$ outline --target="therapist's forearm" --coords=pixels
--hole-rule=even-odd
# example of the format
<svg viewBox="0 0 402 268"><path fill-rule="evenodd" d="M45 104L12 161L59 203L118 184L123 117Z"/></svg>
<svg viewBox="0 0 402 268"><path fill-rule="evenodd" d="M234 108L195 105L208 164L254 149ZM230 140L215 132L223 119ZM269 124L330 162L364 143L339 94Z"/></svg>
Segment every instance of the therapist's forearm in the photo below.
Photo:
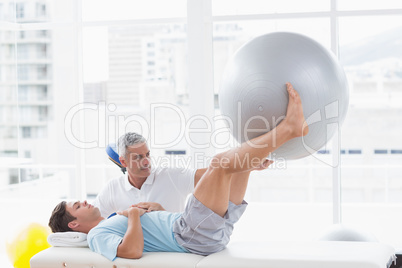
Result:
<svg viewBox="0 0 402 268"><path fill-rule="evenodd" d="M118 248L117 252L117 256L125 258L136 259L141 258L143 252L144 244L143 234L141 224L140 217L142 214L138 208L131 208L128 213L128 227L124 237L121 243Z"/></svg>

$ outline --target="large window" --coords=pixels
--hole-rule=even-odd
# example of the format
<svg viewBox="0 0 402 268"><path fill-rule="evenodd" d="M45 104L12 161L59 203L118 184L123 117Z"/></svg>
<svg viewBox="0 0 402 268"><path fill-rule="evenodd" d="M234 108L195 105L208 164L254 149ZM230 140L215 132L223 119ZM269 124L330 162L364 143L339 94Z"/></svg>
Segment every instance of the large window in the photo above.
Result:
<svg viewBox="0 0 402 268"><path fill-rule="evenodd" d="M11 267L6 254L6 244L26 225L33 222L38 222L45 225L52 207L61 198L70 198L76 196L79 191L78 173L76 167L77 159L75 149L65 138L64 129L64 119L68 111L79 102L78 95L77 52L75 51L77 42L76 30L71 22L75 19L67 7L72 5L72 1L57 1L58 5L52 5L56 2L40 0L10 1L1 1L2 22L6 21L0 32L0 71L0 105L1 109L0 140L0 205L2 213L9 215L13 220L1 223L0 266Z"/></svg>
<svg viewBox="0 0 402 268"><path fill-rule="evenodd" d="M264 212L270 225L260 237L270 240L289 240L312 239L334 221L334 210L340 210L342 222L373 232L380 241L401 247L402 241L397 234L402 220L395 211L402 209L402 141L399 136L402 131L402 5L400 0L365 2L354 0L268 0L235 1L231 0L196 1L174 0L135 1L131 0L102 1L92 0L0 0L0 18L3 23L0 33L0 204L3 215L12 215L13 221L0 223L0 238L6 237L28 222L39 222L46 226L51 209L61 199L93 199L107 181L120 175L120 171L106 156L105 147L127 131L138 131L148 138L156 165L201 167L208 163L196 163L194 151L203 151L205 156L224 150L234 144L228 131L220 131L218 135L210 135L212 131L224 128L224 122L213 117L220 114L218 100L221 77L226 63L239 47L256 36L277 31L289 31L304 34L316 40L338 57L348 79L350 94L349 111L341 131L341 150L335 153L332 140L316 154L300 160L278 163L267 171L253 174L246 199ZM4 242L0 247L0 267L9 267ZM341 157L340 166L333 165L334 154ZM194 20L194 11L200 12L199 20ZM340 188L341 200L333 198ZM197 128L204 130L199 133L192 131ZM206 141L208 146L197 146Z"/></svg>
<svg viewBox="0 0 402 268"><path fill-rule="evenodd" d="M214 91L219 96L220 79L226 62L242 44L259 35L276 31L288 31L300 33L311 37L336 54L345 70L349 82L350 98L349 112L341 133L341 147L339 152L335 152L331 141L317 153L303 159L275 165L269 171L254 173L249 185L248 200L267 203L276 217L269 216L266 220L276 228L267 230L266 239L289 239L288 229L295 229L299 230L292 234L292 239L311 237L333 221L340 221L349 225L373 232L379 240L400 246L399 240L389 233L383 231L384 228L393 229L402 219L393 217L391 211L396 206L400 206L401 164L401 142L397 137L401 132L400 123L402 87L401 75L402 51L398 43L400 42L402 17L394 8L399 8L400 3L389 1L380 6L369 6L351 2L339 1L340 12L333 9L330 2L321 1L316 5L308 5L310 9L287 3L281 6L283 2L270 5L257 1L256 4L238 2L213 1L214 59ZM282 226L283 222L291 221L298 212L307 216L297 218L298 225ZM340 154L341 162L339 167L334 161L334 154ZM340 187L341 199L335 199L336 187ZM339 217L333 216L335 209L340 211ZM365 9L374 9L376 13L364 12ZM216 128L225 127L217 121ZM335 174L340 174L340 182ZM332 202L339 203L330 207ZM222 139L231 139L227 136Z"/></svg>
<svg viewBox="0 0 402 268"><path fill-rule="evenodd" d="M188 146L180 136L182 117L188 113L188 88L186 78L186 53L187 49L186 24L162 24L157 21L151 24L138 24L130 25L85 27L83 36L84 74L84 100L88 109L85 114L86 141L95 140L97 144L86 150L87 178L86 176L87 194L93 198L104 184L98 181L105 182L113 176L117 176L120 171L116 168L106 171L97 167L108 163L105 152L105 146L110 143L115 143L118 137L128 131L135 131L143 134L151 144L153 158L157 161L161 157L166 157L166 151L188 151Z"/></svg>
<svg viewBox="0 0 402 268"><path fill-rule="evenodd" d="M401 204L402 188L401 164L402 158L401 150L402 142L399 136L402 130L400 123L402 111L402 49L399 44L402 31L402 15L396 16L357 16L340 18L339 23L340 60L348 77L351 103L342 133L342 143L345 153L342 158L342 181L343 223L364 225L369 229L378 230L376 236L382 241L400 246L399 238L395 238L380 230L395 228L402 218L397 215L392 215L393 207Z"/></svg>

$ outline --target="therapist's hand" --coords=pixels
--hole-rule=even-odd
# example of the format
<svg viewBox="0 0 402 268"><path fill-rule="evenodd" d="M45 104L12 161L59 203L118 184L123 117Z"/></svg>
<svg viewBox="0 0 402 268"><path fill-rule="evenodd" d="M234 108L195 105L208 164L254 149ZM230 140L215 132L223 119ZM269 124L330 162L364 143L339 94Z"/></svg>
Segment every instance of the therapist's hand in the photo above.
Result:
<svg viewBox="0 0 402 268"><path fill-rule="evenodd" d="M166 210L161 206L161 204L154 202L141 202L136 204L135 204L130 207L132 207L141 208L146 210L146 212L155 211L162 211Z"/></svg>

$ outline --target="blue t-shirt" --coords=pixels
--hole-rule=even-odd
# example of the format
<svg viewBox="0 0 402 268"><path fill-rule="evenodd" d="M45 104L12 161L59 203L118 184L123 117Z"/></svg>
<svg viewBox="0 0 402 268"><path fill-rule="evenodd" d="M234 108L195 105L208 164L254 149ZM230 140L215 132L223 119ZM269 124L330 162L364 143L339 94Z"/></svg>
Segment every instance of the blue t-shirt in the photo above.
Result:
<svg viewBox="0 0 402 268"><path fill-rule="evenodd" d="M189 252L185 248L181 247L177 242L172 231L174 222L181 216L181 213L174 213L163 211L156 211L146 213L140 217L144 239L144 252ZM117 253L117 249L123 238L127 230L128 224L128 218L121 215L118 215L102 221L88 233L87 240L91 250L100 254L112 261L116 258Z"/></svg>

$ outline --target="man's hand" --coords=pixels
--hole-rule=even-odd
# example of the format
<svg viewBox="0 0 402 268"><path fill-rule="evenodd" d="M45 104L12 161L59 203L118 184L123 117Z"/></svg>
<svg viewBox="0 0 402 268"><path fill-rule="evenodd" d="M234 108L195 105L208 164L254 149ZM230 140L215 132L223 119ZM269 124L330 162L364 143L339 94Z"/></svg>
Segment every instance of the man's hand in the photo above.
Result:
<svg viewBox="0 0 402 268"><path fill-rule="evenodd" d="M143 209L147 212L156 211L162 211L166 210L158 203L154 202L142 202L135 204L130 207L136 208Z"/></svg>
<svg viewBox="0 0 402 268"><path fill-rule="evenodd" d="M137 212L139 216L141 216L146 212L148 211L145 209L140 208L136 207L133 207L133 206L123 211L118 211L117 214L122 215L126 217L129 217L129 215L137 214Z"/></svg>

